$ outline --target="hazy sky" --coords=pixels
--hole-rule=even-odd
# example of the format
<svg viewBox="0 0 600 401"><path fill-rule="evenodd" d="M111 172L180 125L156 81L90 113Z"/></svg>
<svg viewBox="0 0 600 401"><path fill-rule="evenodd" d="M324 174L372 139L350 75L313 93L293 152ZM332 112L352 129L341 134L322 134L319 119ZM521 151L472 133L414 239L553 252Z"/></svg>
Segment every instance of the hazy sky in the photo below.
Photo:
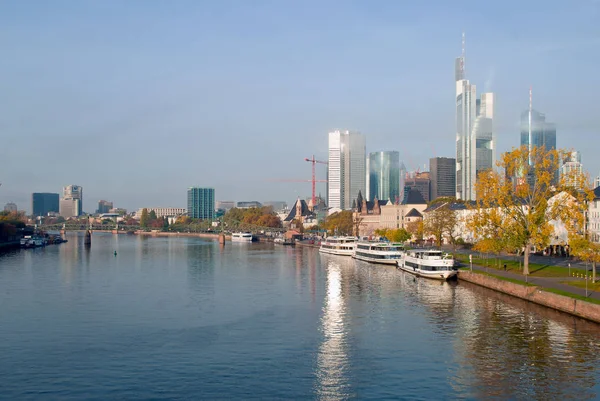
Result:
<svg viewBox="0 0 600 401"><path fill-rule="evenodd" d="M454 99L454 60L461 52L461 31L467 32L466 75L479 89L496 92L496 130L499 152L519 145L519 114L528 107L528 86L533 85L534 106L557 125L557 146L580 149L585 168L595 177L600 170L599 148L600 38L600 2L596 0L544 1L294 1L182 1L45 1L1 1L0 6L0 183L0 207L10 200L29 211L31 192L61 192L62 186L73 183L84 187L84 211L93 212L99 199L113 200L116 206L132 209L145 206L185 206L188 186L214 186L217 200L293 200L298 196L310 196L310 183L272 183L271 178L310 179L311 165L302 159L312 156L327 160L327 132L336 128L362 131L367 137L367 151L398 150L408 169L426 164L431 156L455 156ZM325 166L318 166L318 177L325 178ZM325 185L318 187L325 196Z"/></svg>

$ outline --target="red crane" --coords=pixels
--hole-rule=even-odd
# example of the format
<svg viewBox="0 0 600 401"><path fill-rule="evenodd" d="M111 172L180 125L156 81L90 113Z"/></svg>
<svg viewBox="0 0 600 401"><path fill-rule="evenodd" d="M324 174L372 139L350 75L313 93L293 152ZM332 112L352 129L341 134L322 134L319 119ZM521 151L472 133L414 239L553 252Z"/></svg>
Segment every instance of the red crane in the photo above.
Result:
<svg viewBox="0 0 600 401"><path fill-rule="evenodd" d="M316 160L313 154L312 159L306 158L305 157L305 161L312 163L312 200L313 206L316 206L316 184L317 180L316 179L316 163L325 164L327 166L328 162Z"/></svg>

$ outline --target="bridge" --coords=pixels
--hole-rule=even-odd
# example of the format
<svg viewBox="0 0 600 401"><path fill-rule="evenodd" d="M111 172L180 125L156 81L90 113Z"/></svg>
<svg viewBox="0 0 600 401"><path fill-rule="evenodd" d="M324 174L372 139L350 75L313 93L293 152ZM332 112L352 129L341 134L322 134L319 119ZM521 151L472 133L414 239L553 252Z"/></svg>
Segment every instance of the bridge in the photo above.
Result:
<svg viewBox="0 0 600 401"><path fill-rule="evenodd" d="M48 225L37 225L36 229L44 231L87 231L88 229L92 231L113 231L126 232L147 231L169 232L192 233L218 234L222 231L218 228L208 230L194 225L190 225L181 229L175 230L169 228L165 230L149 228L144 229L138 225L131 225L115 224L114 222L102 224L83 224L79 222L64 223L60 223ZM283 233L287 230L283 228L264 227L249 225L241 225L233 230L226 230L226 232L238 231L249 232L256 234L269 232L278 234Z"/></svg>

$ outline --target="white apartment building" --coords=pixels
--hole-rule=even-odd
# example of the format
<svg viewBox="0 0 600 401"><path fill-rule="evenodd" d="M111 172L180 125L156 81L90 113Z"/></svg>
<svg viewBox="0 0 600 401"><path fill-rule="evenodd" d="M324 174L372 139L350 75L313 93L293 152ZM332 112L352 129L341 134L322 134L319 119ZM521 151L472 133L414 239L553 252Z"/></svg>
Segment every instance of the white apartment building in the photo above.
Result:
<svg viewBox="0 0 600 401"><path fill-rule="evenodd" d="M346 210L351 208L353 202L357 197L360 190L364 195L366 192L366 149L365 138L362 134L354 132L337 130L329 133L328 176L328 185L327 190L328 198L327 203L330 210Z"/></svg>
<svg viewBox="0 0 600 401"><path fill-rule="evenodd" d="M600 185L594 189L594 200L590 204L588 212L588 231L590 235L590 240L600 243Z"/></svg>
<svg viewBox="0 0 600 401"><path fill-rule="evenodd" d="M149 214L153 209L158 219L159 218L164 217L173 217L187 214L187 208L159 207L156 208L145 208ZM136 213L134 218L140 219L144 208L139 208Z"/></svg>

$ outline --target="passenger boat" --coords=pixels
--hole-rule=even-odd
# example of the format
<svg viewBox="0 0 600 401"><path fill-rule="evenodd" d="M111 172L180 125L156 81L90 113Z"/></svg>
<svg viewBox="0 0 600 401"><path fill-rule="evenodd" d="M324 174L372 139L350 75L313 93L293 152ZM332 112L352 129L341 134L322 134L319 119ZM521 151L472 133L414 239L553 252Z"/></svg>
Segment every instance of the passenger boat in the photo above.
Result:
<svg viewBox="0 0 600 401"><path fill-rule="evenodd" d="M403 245L399 243L395 243L376 241L378 242L358 242L354 251L353 256L356 259L374 263L396 265L398 261L402 258L404 249Z"/></svg>
<svg viewBox="0 0 600 401"><path fill-rule="evenodd" d="M442 253L440 250L411 250L406 252L402 260L398 260L398 267L402 270L418 276L441 280L447 280L457 276L457 271L454 267L454 260L451 255Z"/></svg>
<svg viewBox="0 0 600 401"><path fill-rule="evenodd" d="M251 242L253 241L253 237L252 233L243 232L240 232L236 233L232 233L232 242Z"/></svg>
<svg viewBox="0 0 600 401"><path fill-rule="evenodd" d="M46 245L47 241L44 237L36 235L32 235L34 236L26 236L20 240L20 246L23 248L29 248L42 247Z"/></svg>
<svg viewBox="0 0 600 401"><path fill-rule="evenodd" d="M356 237L351 237L329 237L323 240L320 245L319 252L329 254L344 256L352 256L356 245L357 239Z"/></svg>

